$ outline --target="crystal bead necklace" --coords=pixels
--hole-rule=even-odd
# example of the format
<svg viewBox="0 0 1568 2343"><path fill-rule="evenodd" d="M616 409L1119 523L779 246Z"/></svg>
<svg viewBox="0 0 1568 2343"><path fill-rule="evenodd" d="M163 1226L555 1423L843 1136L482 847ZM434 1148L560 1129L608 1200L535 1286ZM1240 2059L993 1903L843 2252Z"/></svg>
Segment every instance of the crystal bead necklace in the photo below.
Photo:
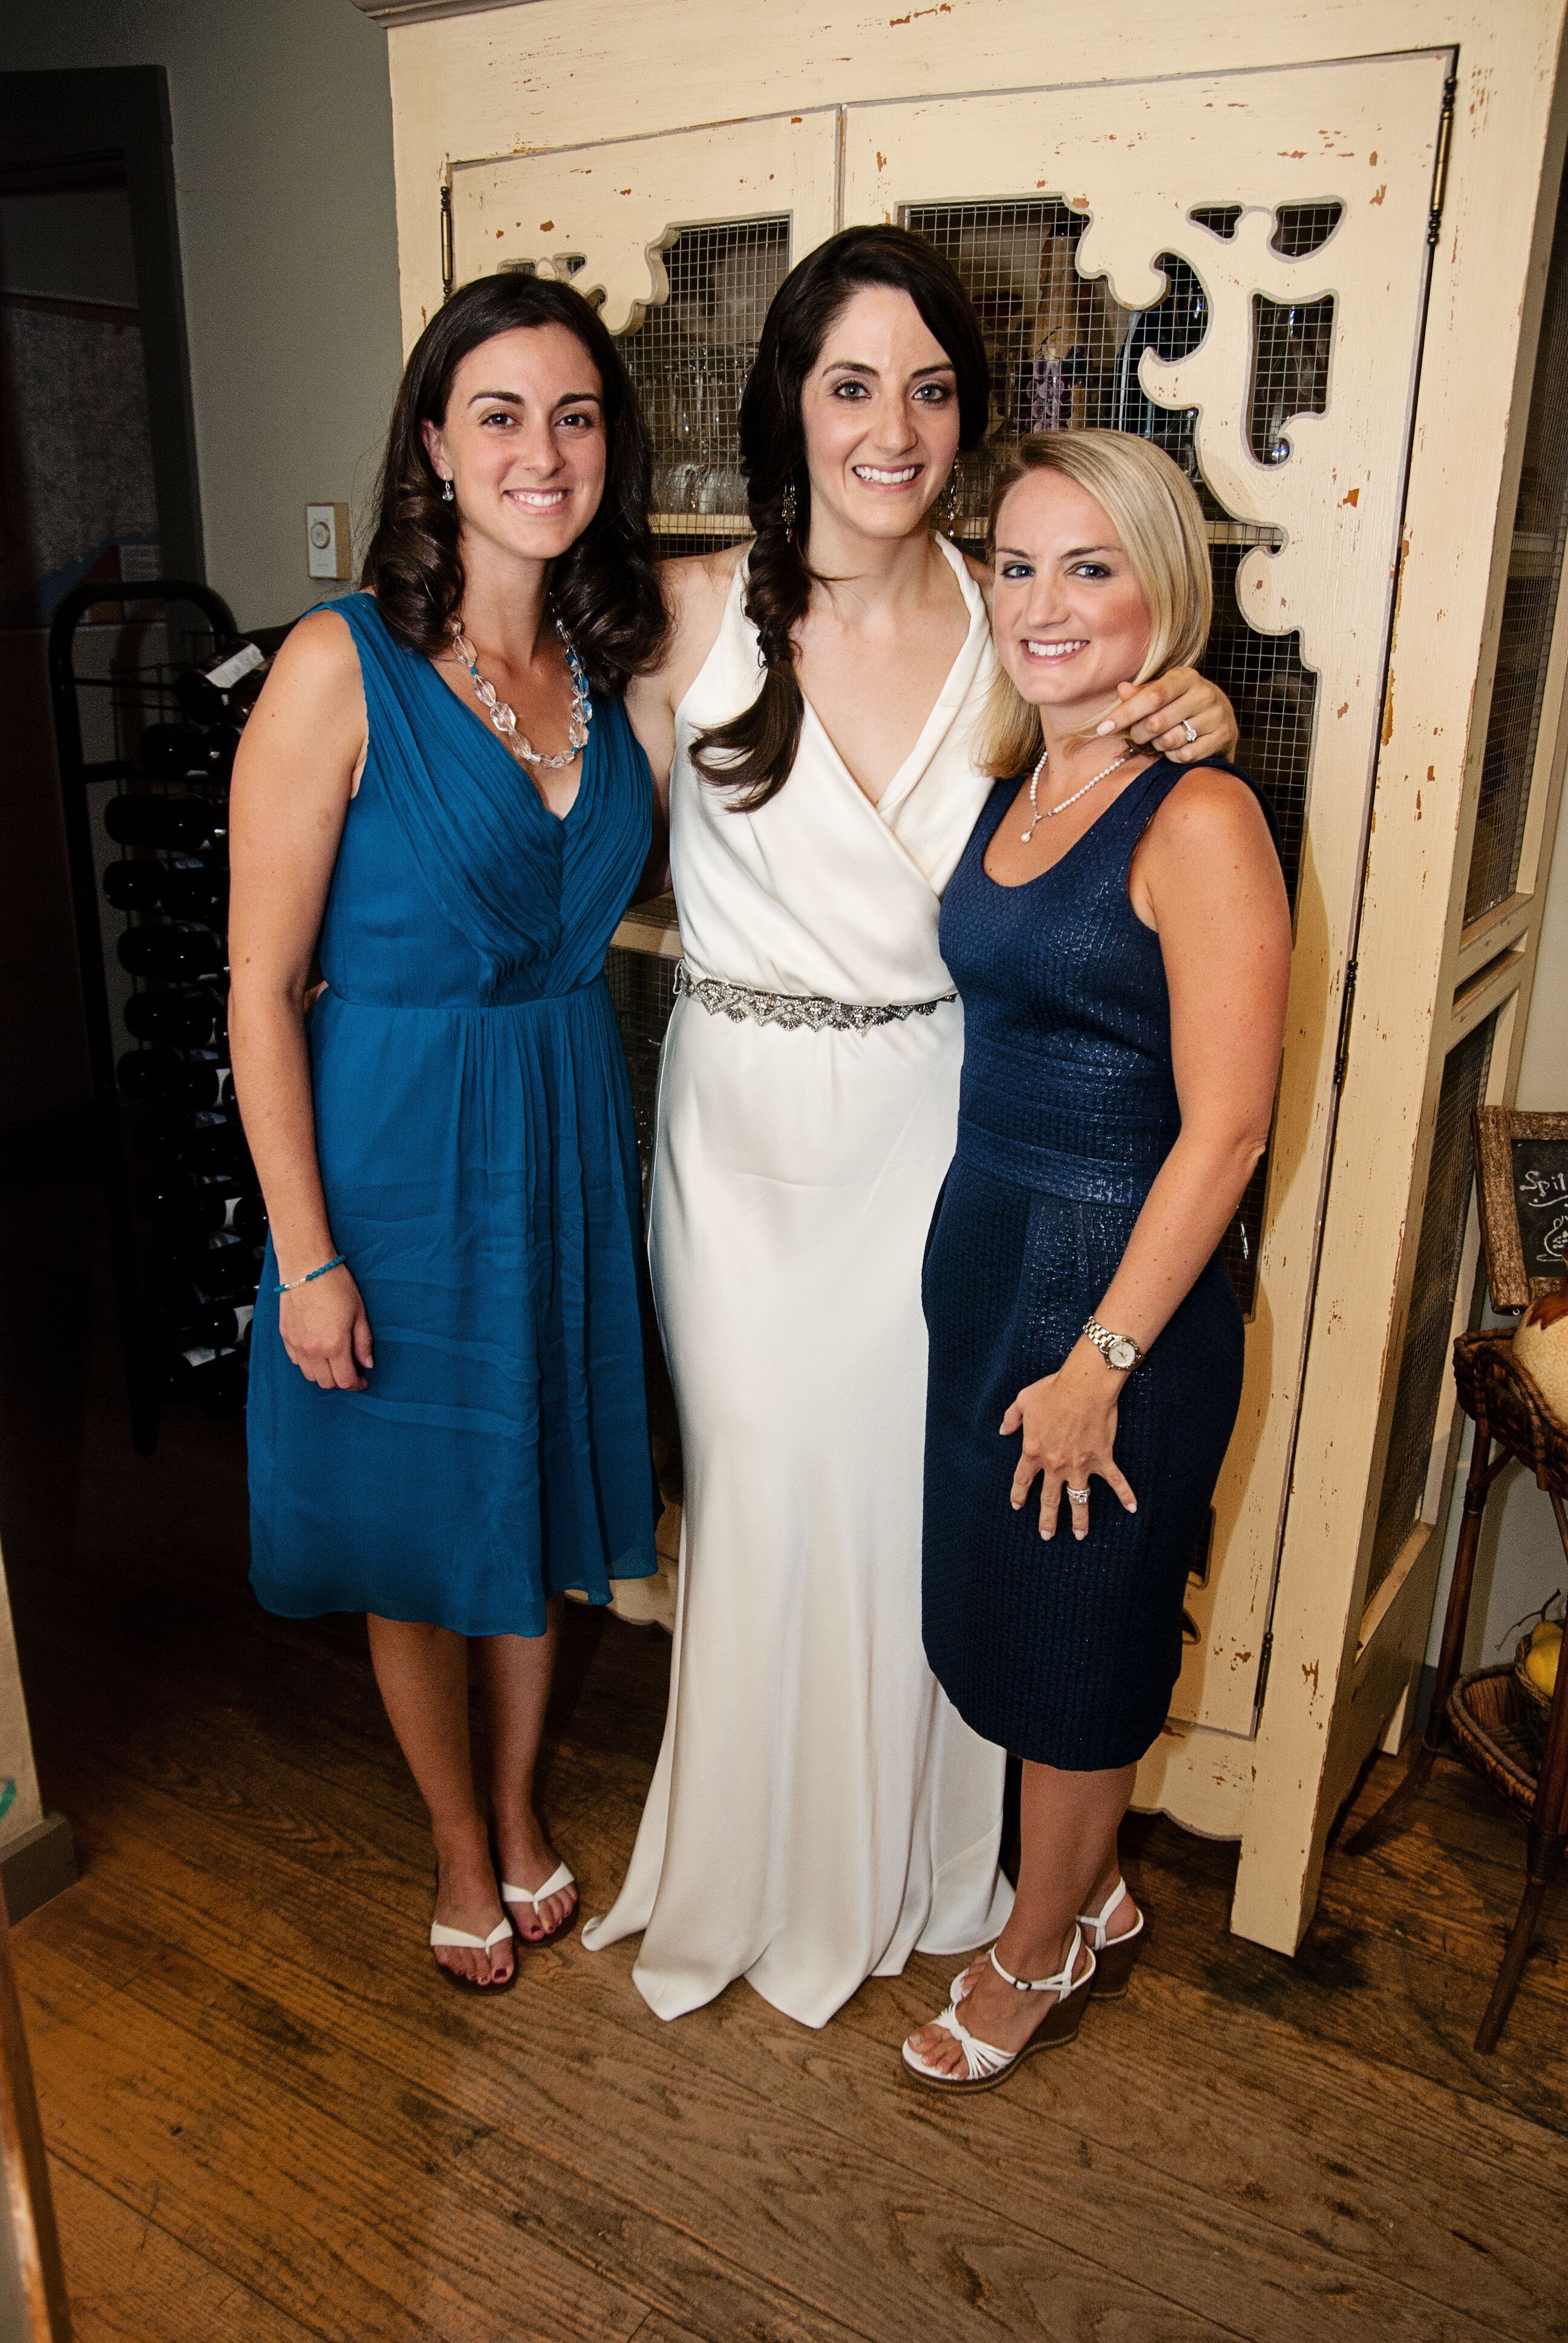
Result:
<svg viewBox="0 0 1568 2343"><path fill-rule="evenodd" d="M586 672L558 615L553 621L564 647L568 673L572 685L572 704L568 728L568 747L558 754L548 755L536 749L518 730L515 712L508 703L499 701L494 686L481 676L477 664L477 653L457 618L451 621L451 638L457 658L467 669L478 701L508 749L518 760L548 769L559 769L573 761L587 743L593 713Z"/></svg>

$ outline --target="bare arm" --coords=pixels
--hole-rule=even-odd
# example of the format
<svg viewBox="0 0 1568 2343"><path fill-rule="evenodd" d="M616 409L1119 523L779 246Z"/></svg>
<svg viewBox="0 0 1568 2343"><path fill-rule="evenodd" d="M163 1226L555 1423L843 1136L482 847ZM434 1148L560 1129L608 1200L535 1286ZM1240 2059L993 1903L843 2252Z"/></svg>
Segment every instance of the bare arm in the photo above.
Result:
<svg viewBox="0 0 1568 2343"><path fill-rule="evenodd" d="M658 668L632 679L625 700L634 731L648 758L653 773L656 808L654 852L637 892L639 900L666 890L670 883L668 858L668 791L676 743L675 714L714 646L736 567L746 548L736 547L710 555L673 559L660 564L660 581L670 617L670 629Z"/></svg>
<svg viewBox="0 0 1568 2343"><path fill-rule="evenodd" d="M1213 770L1183 781L1157 814L1134 859L1130 891L1134 911L1159 933L1170 998L1173 1071L1181 1114L1181 1132L1149 1192L1114 1278L1093 1312L1102 1323L1149 1349L1192 1287L1223 1236L1267 1140L1282 1042L1291 945L1289 910L1278 861L1261 809L1241 782ZM1081 1337L1059 1372L1020 1393L1004 1420L1003 1433L1025 1432L1012 1496L1020 1507L1036 1475L1043 1474L1041 1534L1054 1532L1062 1484L1086 1489L1091 1473L1102 1476L1132 1510L1136 1502L1112 1456L1121 1376ZM1074 1534L1087 1534L1087 1508L1073 1506Z"/></svg>
<svg viewBox="0 0 1568 2343"><path fill-rule="evenodd" d="M236 755L230 808L230 1045L236 1098L266 1202L280 1282L300 1279L336 1253L317 1158L312 1093L304 1031L307 983L347 809L367 750L367 720L357 659L345 621L326 612L305 619L286 639L249 720ZM282 1297L279 1314L284 1348L307 1378L326 1389L364 1389L372 1360L370 1331L351 1271L342 1269Z"/></svg>

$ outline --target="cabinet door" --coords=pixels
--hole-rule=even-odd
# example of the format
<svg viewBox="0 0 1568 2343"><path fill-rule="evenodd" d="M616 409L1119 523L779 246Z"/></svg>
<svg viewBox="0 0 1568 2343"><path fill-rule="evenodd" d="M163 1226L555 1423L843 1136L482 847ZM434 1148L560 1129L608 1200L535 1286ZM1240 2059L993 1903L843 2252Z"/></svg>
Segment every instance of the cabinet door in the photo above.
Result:
<svg viewBox="0 0 1568 2343"><path fill-rule="evenodd" d="M451 274L457 285L507 267L571 278L585 293L602 295L605 323L617 335L637 329L648 311L669 297L664 256L686 226L783 218L793 258L831 234L835 221L838 110L820 108L647 137L456 162L450 174Z"/></svg>
<svg viewBox="0 0 1568 2343"><path fill-rule="evenodd" d="M1272 790L1286 841L1296 928L1286 1058L1270 1152L1232 1240L1232 1269L1249 1312L1245 1394L1206 1550L1193 1557L1189 1649L1172 1714L1226 1735L1251 1733L1291 1466L1337 1094L1341 1011L1354 939L1382 708L1410 421L1427 279L1428 233L1448 51L1286 70L848 108L845 136L843 217L905 221L949 251L976 298L998 367L1003 437L1031 428L1105 424L1156 437L1191 471L1205 502L1216 567L1217 619L1210 669L1232 694L1242 725L1241 760ZM983 508L990 455L982 450L964 482L969 534Z"/></svg>

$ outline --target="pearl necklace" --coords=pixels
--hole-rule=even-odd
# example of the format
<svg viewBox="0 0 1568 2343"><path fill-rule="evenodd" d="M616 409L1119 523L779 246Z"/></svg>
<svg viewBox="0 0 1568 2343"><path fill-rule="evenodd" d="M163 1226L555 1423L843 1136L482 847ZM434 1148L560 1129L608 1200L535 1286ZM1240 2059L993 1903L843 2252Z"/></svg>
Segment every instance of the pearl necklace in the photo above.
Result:
<svg viewBox="0 0 1568 2343"><path fill-rule="evenodd" d="M477 697L508 748L518 759L548 769L559 769L573 761L587 743L593 713L585 670L558 616L554 622L564 647L568 669L573 688L568 749L555 756L538 752L518 729L516 715L508 703L499 701L494 686L480 676L476 649L462 629L460 619L453 618L450 629L454 650L469 673Z"/></svg>
<svg viewBox="0 0 1568 2343"><path fill-rule="evenodd" d="M1030 826L1020 836L1021 842L1029 844L1041 819L1054 819L1077 802L1091 789L1130 760L1137 751L1130 744L1122 754L1058 805L1041 809L1039 803L1038 792L1040 777L1049 756L1049 747L1045 748L1032 772L1029 787L1029 795L1032 816Z"/></svg>

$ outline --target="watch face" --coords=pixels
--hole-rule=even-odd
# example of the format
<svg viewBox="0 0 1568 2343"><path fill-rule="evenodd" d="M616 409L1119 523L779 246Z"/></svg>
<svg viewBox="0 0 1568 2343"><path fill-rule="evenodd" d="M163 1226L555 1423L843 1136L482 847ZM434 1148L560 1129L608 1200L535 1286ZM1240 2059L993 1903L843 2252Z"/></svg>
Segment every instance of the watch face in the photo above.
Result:
<svg viewBox="0 0 1568 2343"><path fill-rule="evenodd" d="M1131 1340L1124 1336L1113 1337L1109 1346L1109 1359L1113 1367L1124 1371L1131 1369L1136 1363L1138 1356L1137 1347Z"/></svg>

